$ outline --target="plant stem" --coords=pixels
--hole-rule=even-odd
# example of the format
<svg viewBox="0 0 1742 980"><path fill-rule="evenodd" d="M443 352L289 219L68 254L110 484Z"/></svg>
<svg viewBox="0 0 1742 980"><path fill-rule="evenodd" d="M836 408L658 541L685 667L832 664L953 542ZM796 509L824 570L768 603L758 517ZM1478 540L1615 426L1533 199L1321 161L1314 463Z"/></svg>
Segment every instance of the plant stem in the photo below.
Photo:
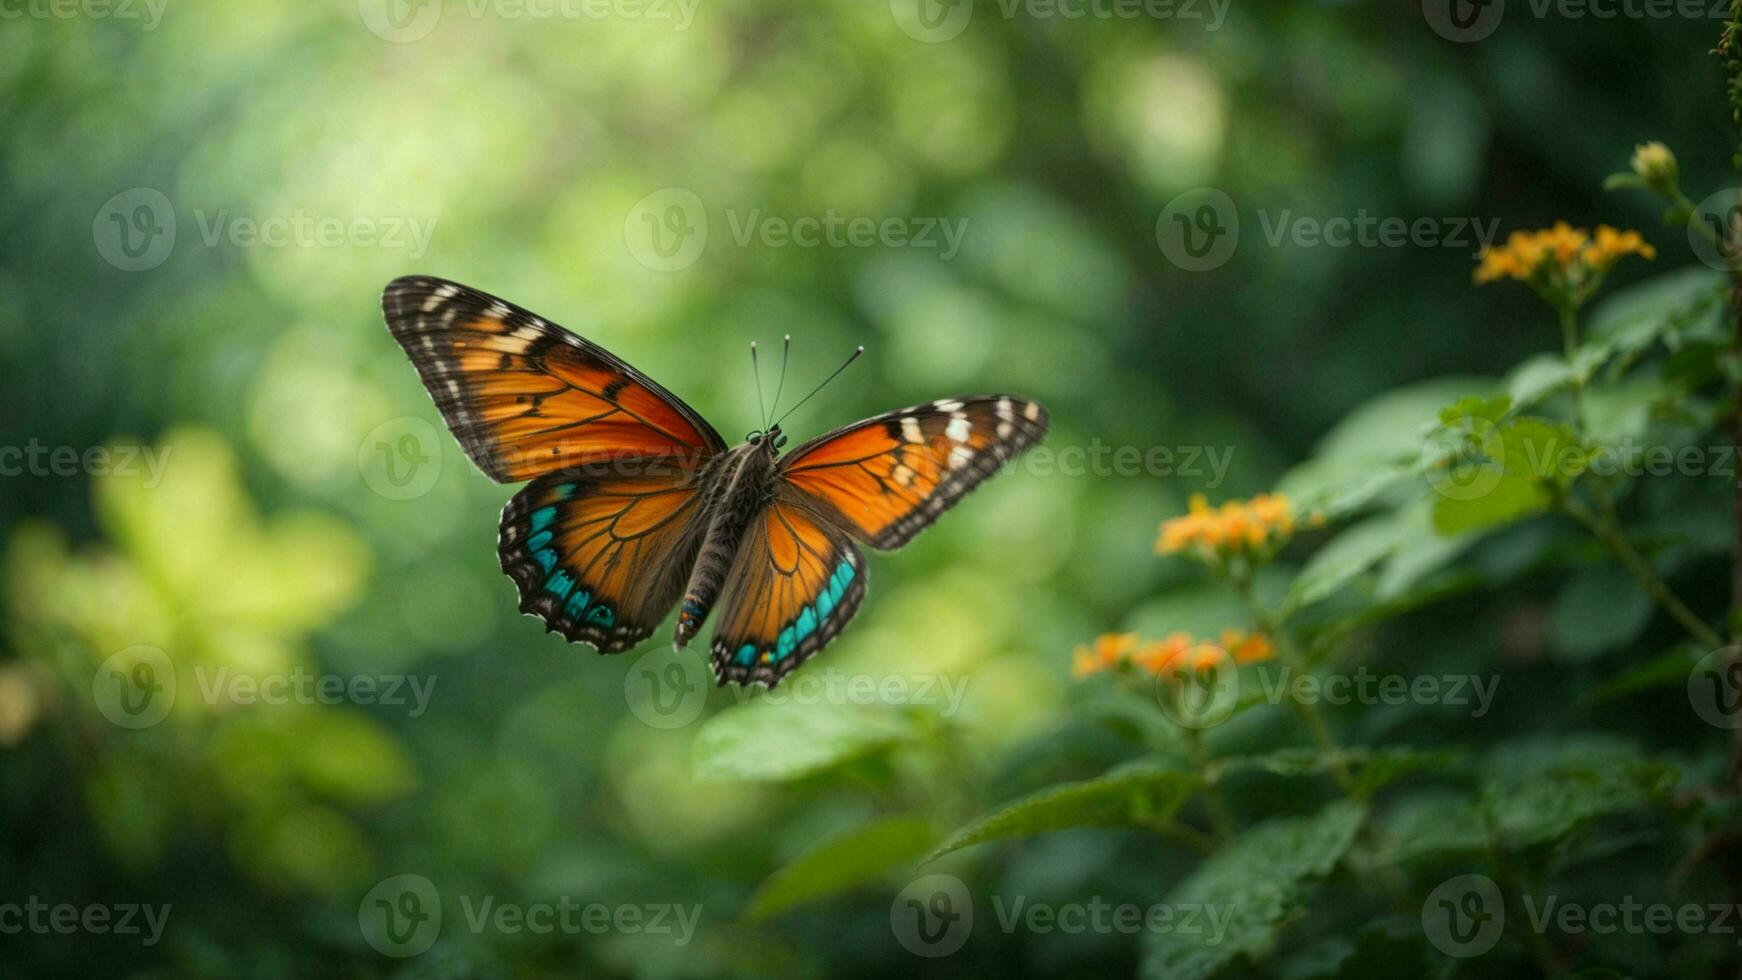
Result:
<svg viewBox="0 0 1742 980"><path fill-rule="evenodd" d="M1600 509L1595 513L1576 500L1567 497L1562 508L1587 528L1612 551L1646 592L1699 643L1711 649L1717 649L1725 645L1723 639L1694 613L1668 586L1633 545L1619 524L1613 502L1606 489L1594 481L1593 492Z"/></svg>
<svg viewBox="0 0 1742 980"><path fill-rule="evenodd" d="M1348 769L1345 752L1330 731L1316 705L1291 696L1290 705L1302 721L1319 753L1324 756L1331 775L1346 795L1358 801L1365 802L1364 796ZM1279 657L1289 669L1304 673L1311 669L1295 647L1283 623L1257 600L1250 575L1234 577L1234 583L1258 627L1269 635Z"/></svg>
<svg viewBox="0 0 1742 980"><path fill-rule="evenodd" d="M1212 827L1217 841L1225 841L1233 837L1233 826L1215 773L1212 768L1201 730L1187 727L1186 731L1188 748L1192 763L1204 779L1204 796Z"/></svg>
<svg viewBox="0 0 1742 980"><path fill-rule="evenodd" d="M1559 305L1557 309L1562 337L1564 356L1569 367L1570 389L1575 430L1582 439L1587 431L1583 399L1584 380L1576 365L1578 345L1577 309L1569 305Z"/></svg>

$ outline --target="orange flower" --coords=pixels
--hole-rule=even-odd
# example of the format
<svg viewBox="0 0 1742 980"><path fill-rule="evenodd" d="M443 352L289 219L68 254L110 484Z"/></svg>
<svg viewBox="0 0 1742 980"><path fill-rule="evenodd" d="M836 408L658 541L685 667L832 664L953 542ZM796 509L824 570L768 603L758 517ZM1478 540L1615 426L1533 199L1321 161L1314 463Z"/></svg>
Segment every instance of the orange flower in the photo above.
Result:
<svg viewBox="0 0 1742 980"><path fill-rule="evenodd" d="M1182 632L1173 632L1163 640L1146 643L1131 659L1134 664L1150 674L1159 674L1169 670L1176 661L1184 655L1194 642L1189 634Z"/></svg>
<svg viewBox="0 0 1742 980"><path fill-rule="evenodd" d="M1236 629L1230 628L1224 630L1220 639L1222 648L1226 650L1239 665L1261 662L1271 659L1275 656L1275 649L1269 637L1262 633L1246 633Z"/></svg>
<svg viewBox="0 0 1742 980"><path fill-rule="evenodd" d="M1529 283L1542 296L1557 306L1577 308L1595 292L1602 280L1618 259L1635 254L1651 260L1656 252L1636 231L1621 231L1601 224L1594 235L1561 221L1546 230L1512 232L1503 246L1483 248L1473 278L1477 285L1507 279Z"/></svg>
<svg viewBox="0 0 1742 980"><path fill-rule="evenodd" d="M1138 637L1135 633L1116 634L1110 633L1097 637L1092 646L1077 645L1073 653L1073 676L1079 678L1114 668L1137 647Z"/></svg>
<svg viewBox="0 0 1742 980"><path fill-rule="evenodd" d="M1228 501L1213 510L1201 494L1194 494L1188 503L1188 514L1162 522L1155 548L1162 555L1193 549L1205 560L1213 561L1239 553L1266 558L1291 537L1296 526L1291 502L1282 494L1261 494L1248 501Z"/></svg>
<svg viewBox="0 0 1742 980"><path fill-rule="evenodd" d="M1073 653L1073 674L1076 678L1129 666L1153 676L1172 676L1187 669L1200 672L1212 669L1230 660L1235 664L1244 665L1271 659L1275 653L1272 643L1265 634L1230 628L1223 630L1218 642L1197 639L1184 631L1176 631L1159 640L1142 642L1135 633L1105 634L1097 638L1091 646L1078 645Z"/></svg>

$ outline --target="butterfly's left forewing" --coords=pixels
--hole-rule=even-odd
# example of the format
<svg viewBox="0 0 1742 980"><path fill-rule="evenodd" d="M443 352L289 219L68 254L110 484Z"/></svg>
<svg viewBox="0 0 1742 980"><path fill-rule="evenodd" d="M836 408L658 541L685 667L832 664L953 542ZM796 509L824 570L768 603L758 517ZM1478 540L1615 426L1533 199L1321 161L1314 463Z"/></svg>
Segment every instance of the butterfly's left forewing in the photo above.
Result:
<svg viewBox="0 0 1742 980"><path fill-rule="evenodd" d="M607 460L676 456L699 464L724 450L725 445L713 428L683 401L610 352L533 313L484 292L441 279L413 275L392 281L383 295L383 311L391 333L409 355L424 384L465 452L484 472L499 482L518 482L558 470Z"/></svg>

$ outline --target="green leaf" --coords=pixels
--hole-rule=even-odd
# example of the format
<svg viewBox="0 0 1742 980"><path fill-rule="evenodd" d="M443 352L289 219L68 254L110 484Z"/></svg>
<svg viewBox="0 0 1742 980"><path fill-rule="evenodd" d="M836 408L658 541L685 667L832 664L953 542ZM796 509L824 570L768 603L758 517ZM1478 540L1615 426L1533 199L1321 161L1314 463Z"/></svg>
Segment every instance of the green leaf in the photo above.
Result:
<svg viewBox="0 0 1742 980"><path fill-rule="evenodd" d="M1423 750L1405 746L1379 748L1353 747L1345 750L1341 757L1346 765L1355 772L1357 783L1364 793L1371 793L1404 776L1419 771L1456 769L1465 764L1465 756L1455 751ZM1331 759L1315 750L1306 748L1290 748L1257 756L1233 757L1219 762L1218 775L1243 771L1260 771L1282 776L1303 776L1329 772Z"/></svg>
<svg viewBox="0 0 1742 980"><path fill-rule="evenodd" d="M1433 502L1433 527L1439 534L1449 536L1497 527L1544 510L1550 501L1550 495L1541 483L1527 477L1508 472L1495 472L1485 483L1490 489L1480 495L1468 497L1441 496Z"/></svg>
<svg viewBox="0 0 1742 980"><path fill-rule="evenodd" d="M829 838L806 850L762 884L753 896L745 913L751 921L765 920L793 908L826 899L872 882L891 870L916 860L936 842L937 834L930 821L924 817L900 816L877 820Z"/></svg>
<svg viewBox="0 0 1742 980"><path fill-rule="evenodd" d="M1636 375L1620 383L1595 387L1586 392L1585 407L1592 444L1617 445L1636 442L1644 435L1656 407L1674 397L1674 389L1659 378Z"/></svg>
<svg viewBox="0 0 1742 980"><path fill-rule="evenodd" d="M1507 377L1506 386L1515 405L1520 409L1529 408L1567 385L1573 376L1573 369L1561 355L1550 353L1542 353L1527 359L1518 365Z"/></svg>
<svg viewBox="0 0 1742 980"><path fill-rule="evenodd" d="M1442 407L1464 396L1493 391L1497 383L1491 379L1471 377L1449 377L1430 380L1394 389L1374 398L1351 412L1319 441L1314 456L1324 458L1344 458L1367 461L1393 461L1420 457L1424 436L1433 426Z"/></svg>
<svg viewBox="0 0 1742 980"><path fill-rule="evenodd" d="M1375 595L1380 602L1388 602L1400 598L1447 565L1478 539L1474 534L1447 536L1437 532L1432 520L1433 502L1424 500L1406 509L1399 511L1396 518L1401 535L1399 544L1381 569Z"/></svg>
<svg viewBox="0 0 1742 980"><path fill-rule="evenodd" d="M1605 739L1586 739L1570 736L1517 743L1496 751L1489 761L1490 779L1484 787L1482 805L1490 827L1506 846L1521 847L1559 840L1595 817L1641 805L1667 794L1679 776L1672 766L1647 759L1626 743Z"/></svg>
<svg viewBox="0 0 1742 980"><path fill-rule="evenodd" d="M1594 341L1609 342L1621 350L1638 350L1661 337L1709 335L1721 331L1719 316L1726 277L1723 272L1702 266L1691 266L1650 277L1626 288L1615 291L1594 307L1586 323L1585 336Z"/></svg>
<svg viewBox="0 0 1742 980"><path fill-rule="evenodd" d="M697 779L725 781L791 781L892 745L912 735L915 722L898 712L824 704L758 702L715 715L698 730L691 752Z"/></svg>
<svg viewBox="0 0 1742 980"><path fill-rule="evenodd" d="M1175 930L1151 933L1144 956L1143 975L1150 980L1203 980L1243 958L1261 959L1270 951L1283 924L1304 911L1313 882L1329 873L1342 860L1367 817L1364 806L1340 800L1311 816L1275 819L1250 828L1208 858L1169 895L1168 902L1175 907L1201 906L1221 917L1221 932Z"/></svg>
<svg viewBox="0 0 1742 980"><path fill-rule="evenodd" d="M1465 395L1452 404L1440 409L1437 416L1443 425L1451 425L1465 419L1478 419L1493 422L1499 422L1511 408L1512 400L1508 394L1489 399L1473 395Z"/></svg>
<svg viewBox="0 0 1742 980"><path fill-rule="evenodd" d="M1400 462L1376 462L1345 458L1314 458L1297 465L1277 481L1276 489L1290 498L1300 513L1322 515L1326 521L1334 522L1360 510L1393 487L1401 483L1414 472L1413 465Z"/></svg>
<svg viewBox="0 0 1742 980"><path fill-rule="evenodd" d="M1154 828L1165 825L1203 783L1200 775L1142 763L1116 769L1094 779L1052 787L1016 802L974 822L951 835L921 863L929 863L946 854L978 843L1081 827L1137 826Z"/></svg>
<svg viewBox="0 0 1742 980"><path fill-rule="evenodd" d="M1456 856L1481 853L1487 846L1487 836L1481 814L1470 800L1438 790L1403 799L1387 811L1382 826L1382 837L1375 859L1376 863L1396 865L1417 861L1437 861Z"/></svg>
<svg viewBox="0 0 1742 980"><path fill-rule="evenodd" d="M1574 662L1586 661L1606 651L1624 646L1639 636L1650 622L1654 608L1653 601L1624 569L1614 563L1580 569L1562 587L1556 597L1550 612L1550 639L1552 649L1563 659Z"/></svg>
<svg viewBox="0 0 1742 980"><path fill-rule="evenodd" d="M1280 976L1285 980L1363 980L1375 977L1432 977L1436 973L1422 936L1420 920L1394 917L1362 925L1353 944L1343 936L1328 936L1281 965Z"/></svg>
<svg viewBox="0 0 1742 980"><path fill-rule="evenodd" d="M1388 557L1396 548L1403 535L1393 514L1383 514L1344 529L1321 548L1311 557L1294 580L1287 602L1289 610L1302 608L1329 597Z"/></svg>
<svg viewBox="0 0 1742 980"><path fill-rule="evenodd" d="M1589 456L1570 428L1563 424L1536 417L1526 417L1513 420L1499 429L1498 458L1504 471L1511 474L1566 485L1584 471L1589 461Z"/></svg>
<svg viewBox="0 0 1742 980"><path fill-rule="evenodd" d="M1586 696L1583 703L1588 707L1594 707L1644 691L1666 687L1683 687L1687 682L1689 674L1704 653L1696 646L1681 646L1644 662L1601 684Z"/></svg>

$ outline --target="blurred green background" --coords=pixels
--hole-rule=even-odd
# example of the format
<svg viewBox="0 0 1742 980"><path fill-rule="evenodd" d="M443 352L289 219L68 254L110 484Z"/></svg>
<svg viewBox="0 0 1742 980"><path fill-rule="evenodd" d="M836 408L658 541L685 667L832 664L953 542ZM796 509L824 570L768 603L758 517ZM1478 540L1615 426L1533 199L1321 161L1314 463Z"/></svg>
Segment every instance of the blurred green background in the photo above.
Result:
<svg viewBox="0 0 1742 980"><path fill-rule="evenodd" d="M547 18L515 4L144 0L120 9L6 5L0 38L0 443L38 462L0 477L0 900L169 905L161 939L32 931L0 937L0 969L12 976L843 976L901 971L1054 975L1131 971L1138 954L1127 936L978 933L962 952L936 963L915 959L891 937L889 910L903 873L774 915L748 914L758 888L791 857L873 814L925 813L942 830L1043 781L1101 771L1120 751L1080 710L1068 652L1196 581L1151 553L1156 524L1202 488L1215 500L1264 490L1347 412L1386 389L1439 375L1495 375L1555 338L1518 289L1470 287L1474 247L1305 247L1267 242L1263 223L1289 215L1500 219L1500 228L1606 221L1676 245L1646 195L1604 195L1599 185L1647 137L1675 145L1693 196L1718 188L1729 165L1715 20L1537 19L1519 2L1491 37L1459 44L1435 34L1415 2L1232 3L1224 18L1060 18L978 3L957 34L880 0L750 0L571 8ZM795 338L788 402L861 342L865 359L786 424L797 439L873 412L946 395L1007 389L1043 400L1055 419L1048 445L1231 450L1228 472L1067 475L1017 466L901 554L871 559L871 598L850 630L804 670L962 682L960 709L903 705L910 742L793 779L699 779L690 761L709 719L751 709L712 687L701 718L661 728L635 700L637 654L601 659L518 616L494 555L496 514L509 496L462 457L379 317L380 288L408 272L448 276L513 300L603 344L680 394L732 441L757 424L746 344ZM1119 834L1068 833L948 865L971 882L1035 895L1153 900L1170 866ZM690 941L637 932L532 935L466 928L455 897L702 906ZM899 244L800 247L737 234L749 222L829 215L966 222L958 252ZM1210 272L1179 269L1157 245L1157 217L1180 192L1209 185L1229 194L1243 226L1233 257ZM400 873L427 877L448 905L440 940L418 956L382 956L358 924L366 892ZM1518 636L1528 597L1507 613L1476 603L1414 619L1415 651L1462 641L1482 663L1541 655ZM260 705L206 692L214 678L302 676L431 684L426 708L365 696ZM175 706L161 722L128 728L101 691L112 671L149 681L173 673ZM649 258L645 229L669 216L670 187L692 193L708 224L699 255ZM1493 728L1525 732L1551 721L1516 703Z"/></svg>

